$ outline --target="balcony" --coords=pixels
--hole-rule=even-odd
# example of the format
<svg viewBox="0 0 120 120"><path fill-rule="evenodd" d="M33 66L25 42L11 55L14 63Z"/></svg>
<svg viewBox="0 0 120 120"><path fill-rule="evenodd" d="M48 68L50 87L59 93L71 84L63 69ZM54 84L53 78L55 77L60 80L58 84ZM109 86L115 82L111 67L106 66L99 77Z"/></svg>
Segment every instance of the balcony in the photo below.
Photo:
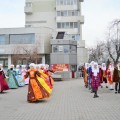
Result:
<svg viewBox="0 0 120 120"><path fill-rule="evenodd" d="M84 16L80 16L80 23L83 24L84 24Z"/></svg>
<svg viewBox="0 0 120 120"><path fill-rule="evenodd" d="M33 9L31 5L31 7L26 7L25 5L24 10L24 12L27 14L32 14L33 13Z"/></svg>

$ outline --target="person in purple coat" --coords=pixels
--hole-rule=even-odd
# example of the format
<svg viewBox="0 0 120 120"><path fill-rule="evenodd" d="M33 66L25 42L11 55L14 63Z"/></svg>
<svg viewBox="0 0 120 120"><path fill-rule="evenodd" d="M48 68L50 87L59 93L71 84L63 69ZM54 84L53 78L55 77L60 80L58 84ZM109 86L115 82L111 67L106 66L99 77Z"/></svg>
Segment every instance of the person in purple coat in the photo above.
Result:
<svg viewBox="0 0 120 120"><path fill-rule="evenodd" d="M97 63L94 63L94 65L91 72L90 77L91 75L91 85L94 91L94 98L100 97L97 95L98 88L100 85L100 81L101 83L100 78L100 73L99 68Z"/></svg>

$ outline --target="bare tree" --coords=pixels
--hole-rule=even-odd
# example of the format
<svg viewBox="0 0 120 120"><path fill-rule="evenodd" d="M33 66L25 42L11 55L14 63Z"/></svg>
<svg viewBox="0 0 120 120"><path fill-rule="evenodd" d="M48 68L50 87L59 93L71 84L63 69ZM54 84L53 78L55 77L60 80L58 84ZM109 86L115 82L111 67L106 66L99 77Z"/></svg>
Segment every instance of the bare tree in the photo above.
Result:
<svg viewBox="0 0 120 120"><path fill-rule="evenodd" d="M21 61L21 65L22 63L22 61L25 60L28 62L26 63L32 63L33 62L37 64L40 63L40 54L38 52L37 46L28 47L26 46L27 47L20 46L16 45L18 46L14 46L12 58L12 61L14 65L17 65L19 60Z"/></svg>
<svg viewBox="0 0 120 120"><path fill-rule="evenodd" d="M113 21L110 26L108 30L109 30L109 31L108 35L106 39L107 39L106 47L106 51L107 51L110 57L114 63L116 65L118 62L120 58L120 20L118 19L117 19Z"/></svg>
<svg viewBox="0 0 120 120"><path fill-rule="evenodd" d="M26 55L27 60L29 63L33 62L37 64L38 62L38 57L40 57L38 53L38 50L36 45L35 47L29 48L31 49L24 47L22 47L25 57Z"/></svg>
<svg viewBox="0 0 120 120"><path fill-rule="evenodd" d="M97 42L97 46L94 48L90 48L88 49L89 53L89 63L91 61L95 61L99 63L104 61L105 57L104 59L104 53L103 55L104 49L104 43L102 42Z"/></svg>
<svg viewBox="0 0 120 120"><path fill-rule="evenodd" d="M89 51L89 61L95 60L93 61L101 62L99 61L109 63L113 61L115 65L119 62L120 58L120 19L115 19L117 20L112 21L110 25L109 26L107 36L105 40L105 42L99 41L101 42L98 42L96 47L94 48L90 48Z"/></svg>

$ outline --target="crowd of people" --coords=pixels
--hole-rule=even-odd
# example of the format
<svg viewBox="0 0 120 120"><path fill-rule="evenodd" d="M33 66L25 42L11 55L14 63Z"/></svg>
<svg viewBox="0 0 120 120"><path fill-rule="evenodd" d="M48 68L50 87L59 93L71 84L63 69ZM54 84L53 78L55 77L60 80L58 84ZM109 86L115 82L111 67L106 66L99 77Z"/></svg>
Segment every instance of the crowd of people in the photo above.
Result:
<svg viewBox="0 0 120 120"><path fill-rule="evenodd" d="M38 65L32 63L29 65L29 69L27 70L25 65L22 65L20 68L20 65L16 65L16 67L15 68L12 64L5 75L2 64L0 64L0 92L2 92L5 90L13 89L17 89L18 87L22 87L26 85L28 85L28 89L27 100L29 102L35 102L40 100L41 99L49 98L52 92L54 81L50 74L54 73L54 71L49 68L49 65L44 66L40 64ZM103 88L104 86L110 90L114 90L115 88L115 94L120 93L120 64L119 62L116 66L112 63L111 62L108 66L108 68L105 63L102 63L101 65L96 62L92 61L91 63L84 63L86 64L82 67L82 71L84 80L85 87L89 89L94 95L93 97L95 98L99 97L97 92L99 87ZM114 83L115 83L115 87L113 88Z"/></svg>
<svg viewBox="0 0 120 120"><path fill-rule="evenodd" d="M95 98L99 97L97 93L99 87L103 88L103 84L105 84L104 86L110 90L114 90L115 89L115 94L120 93L120 63L119 63L116 65L115 65L112 63L111 62L108 66L108 68L105 63L102 63L101 65L96 62L92 61L91 63L85 63L85 64L82 69L84 81L85 87L89 89L90 91L91 89L91 93L94 93L94 98ZM114 89L113 86L115 82L115 87Z"/></svg>
<svg viewBox="0 0 120 120"><path fill-rule="evenodd" d="M18 87L22 87L26 85L28 85L28 90L27 101L30 102L35 102L41 100L39 99L44 99L49 98L52 92L54 81L51 75L54 71L49 68L49 65L44 65L46 66L40 65L42 64L37 65L33 63L32 62L29 66L29 69L27 70L25 65L22 65L20 69L20 65L16 65L16 67L13 66L15 65L11 65L9 69L8 68L6 75L4 72L2 64L0 64L0 92L4 92L2 91L12 89L17 89Z"/></svg>

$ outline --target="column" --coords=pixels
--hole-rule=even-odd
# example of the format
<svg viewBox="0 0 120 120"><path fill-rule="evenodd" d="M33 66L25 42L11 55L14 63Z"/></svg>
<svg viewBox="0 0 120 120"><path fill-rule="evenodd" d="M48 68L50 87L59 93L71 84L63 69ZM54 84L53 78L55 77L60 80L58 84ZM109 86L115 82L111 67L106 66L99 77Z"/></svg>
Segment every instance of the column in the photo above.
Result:
<svg viewBox="0 0 120 120"><path fill-rule="evenodd" d="M10 67L11 63L11 55L8 55L8 69Z"/></svg>
<svg viewBox="0 0 120 120"><path fill-rule="evenodd" d="M42 64L45 64L45 55L43 55L42 58Z"/></svg>

